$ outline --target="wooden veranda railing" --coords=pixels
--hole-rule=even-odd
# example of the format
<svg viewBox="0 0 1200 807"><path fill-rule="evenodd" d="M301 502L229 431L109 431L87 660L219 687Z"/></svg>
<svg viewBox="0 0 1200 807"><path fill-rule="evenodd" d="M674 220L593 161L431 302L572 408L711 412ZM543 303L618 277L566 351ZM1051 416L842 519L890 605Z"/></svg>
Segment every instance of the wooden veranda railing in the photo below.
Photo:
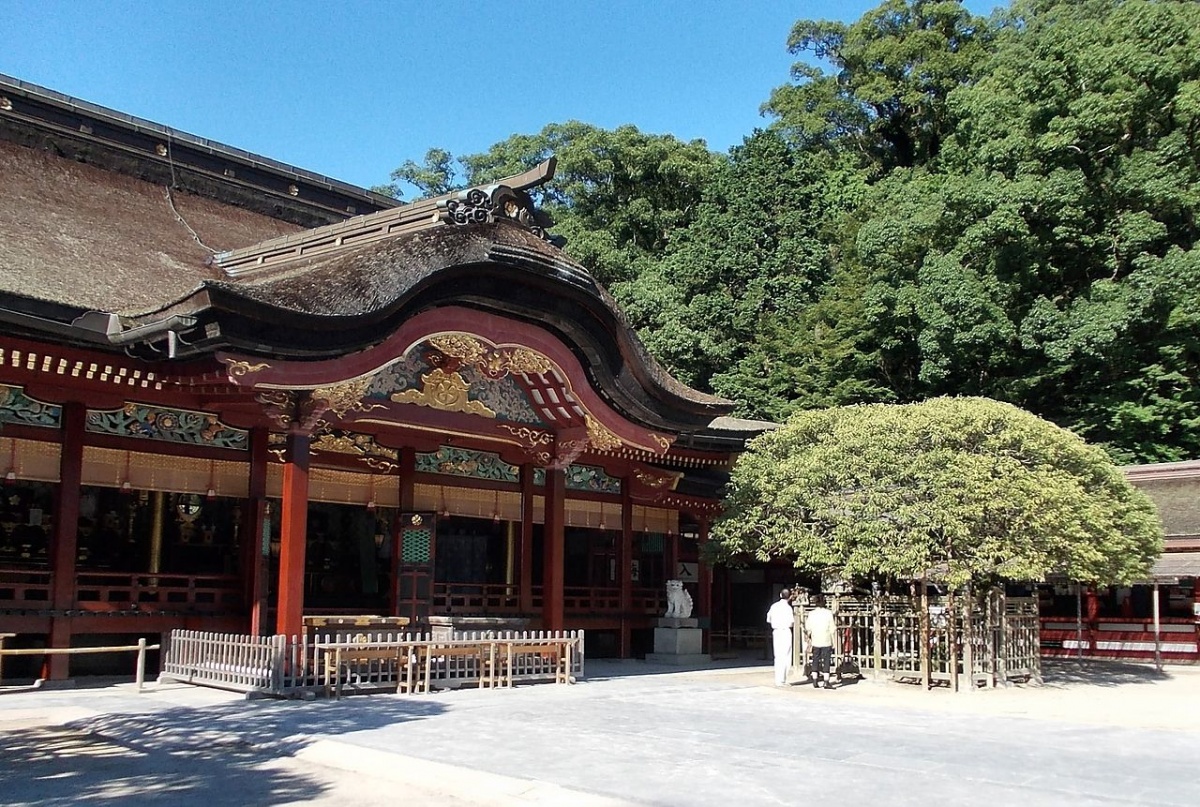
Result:
<svg viewBox="0 0 1200 807"><path fill-rule="evenodd" d="M959 679L978 685L997 686L1017 679L1041 682L1039 624L1036 598L1012 598L994 590L979 598L930 599L923 626L921 602L908 597L832 597L830 603L837 622L839 641L834 649L835 665L850 661L865 675L896 680L942 682L957 686ZM797 635L802 639L794 643L793 666L801 670L811 655L803 637L804 606L796 606Z"/></svg>
<svg viewBox="0 0 1200 807"><path fill-rule="evenodd" d="M242 604L241 581L236 575L202 575L81 571L76 578L76 601L82 610L123 610L133 608L145 608L164 611L217 612L237 610Z"/></svg>
<svg viewBox="0 0 1200 807"><path fill-rule="evenodd" d="M243 604L241 580L235 575L208 575L80 570L76 576L75 604L82 611L121 611L133 609L206 613L237 611ZM53 573L43 569L0 569L0 607L15 609L46 609L51 599Z"/></svg>
<svg viewBox="0 0 1200 807"><path fill-rule="evenodd" d="M52 574L46 570L28 569L0 569L0 606L22 609L27 608L46 608L51 598Z"/></svg>
<svg viewBox="0 0 1200 807"><path fill-rule="evenodd" d="M456 583L434 582L432 589L432 613L480 616L522 616L519 585L510 584ZM564 612L568 614L617 614L621 612L619 587L600 587L566 586L564 590ZM659 588L635 588L632 592L630 613L661 616L666 606L666 592ZM542 587L534 586L531 593L531 607L539 612L542 604Z"/></svg>
<svg viewBox="0 0 1200 807"><path fill-rule="evenodd" d="M378 691L411 692L476 685L493 686L542 681L569 683L584 676L584 631L551 632L539 631L458 632L452 639L433 639L430 635L388 631L363 633L348 639L345 635L257 636L180 630L172 631L163 661L161 678L231 690L289 697L313 693L338 694L347 689L356 692Z"/></svg>

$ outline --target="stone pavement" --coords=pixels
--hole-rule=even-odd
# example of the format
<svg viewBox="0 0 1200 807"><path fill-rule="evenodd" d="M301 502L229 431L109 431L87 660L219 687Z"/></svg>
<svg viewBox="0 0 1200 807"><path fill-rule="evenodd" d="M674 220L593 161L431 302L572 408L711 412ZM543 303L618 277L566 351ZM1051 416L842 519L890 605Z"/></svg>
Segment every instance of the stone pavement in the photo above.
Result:
<svg viewBox="0 0 1200 807"><path fill-rule="evenodd" d="M639 662L588 661L588 680L572 687L541 685L496 691L464 690L413 696L376 695L314 702L246 701L228 693L176 684L153 685L140 696L128 684L86 689L0 694L0 804L71 805L118 799L124 804L203 805L363 804L617 807L621 805L959 804L1020 805L1194 805L1200 798L1200 668L1171 668L1161 677L1146 666L1056 663L1047 669L1047 686L964 693L924 692L914 686L863 681L829 692L798 685L775 689L769 667L728 667L682 672Z"/></svg>

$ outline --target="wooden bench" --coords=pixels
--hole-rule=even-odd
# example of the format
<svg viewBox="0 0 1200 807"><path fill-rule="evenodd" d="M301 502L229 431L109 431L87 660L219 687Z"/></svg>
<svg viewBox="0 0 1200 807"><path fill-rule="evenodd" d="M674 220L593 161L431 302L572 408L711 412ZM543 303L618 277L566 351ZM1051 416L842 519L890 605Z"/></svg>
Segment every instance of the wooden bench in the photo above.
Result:
<svg viewBox="0 0 1200 807"><path fill-rule="evenodd" d="M461 659L464 666L474 659L479 673L479 688L492 688L496 686L496 642L429 644L420 651L424 656L423 676L422 683L426 692L430 692L432 687L433 665L435 658L445 663L449 681L454 679L450 674L455 659Z"/></svg>
<svg viewBox="0 0 1200 807"><path fill-rule="evenodd" d="M370 665L379 664L378 672L381 680L386 665L394 667L397 694L417 692L423 681L416 675L419 668L417 645L408 643L397 646L377 647L349 647L338 645L322 648L325 654L323 676L326 696L341 697L344 680L354 673L356 668L368 667L367 676L371 675ZM424 691L428 691L427 676ZM332 653L332 663L329 657Z"/></svg>
<svg viewBox="0 0 1200 807"><path fill-rule="evenodd" d="M498 677L500 686L509 687L513 686L514 668L521 667L520 661L523 657L538 659L533 665L536 675L545 670L547 675L553 677L555 683L572 683L572 647L570 642L542 641L518 641L503 642L504 655L499 660L499 670L493 673L493 682Z"/></svg>

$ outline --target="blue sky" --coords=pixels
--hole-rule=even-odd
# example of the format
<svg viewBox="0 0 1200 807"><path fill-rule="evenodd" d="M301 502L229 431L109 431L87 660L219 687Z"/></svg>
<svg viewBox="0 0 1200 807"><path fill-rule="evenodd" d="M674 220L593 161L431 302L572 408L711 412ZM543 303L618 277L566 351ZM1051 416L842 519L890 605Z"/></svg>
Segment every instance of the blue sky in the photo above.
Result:
<svg viewBox="0 0 1200 807"><path fill-rule="evenodd" d="M576 119L609 128L630 122L645 131L705 140L712 149L724 151L765 121L757 110L772 88L786 82L793 58L785 49L792 22L800 18L855 19L877 3L857 0L756 1L660 0L457 2L246 0L123 2L92 0L0 0L0 73L358 185L368 186L386 181L391 168L436 146L461 154L479 152L514 133L533 133L548 123ZM977 11L992 4L970 2Z"/></svg>

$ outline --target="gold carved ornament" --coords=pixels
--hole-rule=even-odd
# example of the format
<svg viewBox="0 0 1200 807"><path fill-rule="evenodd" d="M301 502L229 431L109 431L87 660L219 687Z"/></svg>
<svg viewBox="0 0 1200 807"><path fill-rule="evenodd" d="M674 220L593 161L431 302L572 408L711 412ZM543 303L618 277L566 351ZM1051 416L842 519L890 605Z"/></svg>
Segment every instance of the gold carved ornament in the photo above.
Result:
<svg viewBox="0 0 1200 807"><path fill-rule="evenodd" d="M603 451L610 451L621 447L623 440L588 413L585 418L589 440L591 444L595 449Z"/></svg>
<svg viewBox="0 0 1200 807"><path fill-rule="evenodd" d="M495 419L496 413L479 401L472 400L468 397L469 385L457 372L447 373L436 367L429 373L421 377L422 390L411 389L391 394L390 400L400 403L410 403L443 411L468 413Z"/></svg>
<svg viewBox="0 0 1200 807"><path fill-rule="evenodd" d="M548 358L537 352L523 347L498 349L491 352L485 360L485 369L489 374L498 377L508 373L530 375L546 375L552 370L553 364Z"/></svg>
<svg viewBox="0 0 1200 807"><path fill-rule="evenodd" d="M458 359L468 364L475 364L481 361L488 350L476 338L460 333L431 336L428 341L432 346L448 357Z"/></svg>
<svg viewBox="0 0 1200 807"><path fill-rule="evenodd" d="M554 436L552 432L531 428L527 426L515 426L510 424L500 423L499 428L507 431L527 445L532 448L541 445L548 445L553 442Z"/></svg>
<svg viewBox="0 0 1200 807"><path fill-rule="evenodd" d="M379 405L363 405L362 400L374 379L373 374L364 377L329 386L316 388L312 392L312 398L316 401L322 401L340 418L350 411L367 411L383 407Z"/></svg>
<svg viewBox="0 0 1200 807"><path fill-rule="evenodd" d="M660 490L672 485L678 479L678 475L671 474L665 475L654 474L639 470L634 470L634 477L643 485L651 489Z"/></svg>
<svg viewBox="0 0 1200 807"><path fill-rule="evenodd" d="M255 398L266 410L268 414L278 427L283 430L288 430L294 419L296 397L294 392L289 390L269 389L258 393Z"/></svg>
<svg viewBox="0 0 1200 807"><path fill-rule="evenodd" d="M247 361L230 359L226 358L227 368L227 372L230 378L242 377L250 374L259 372L270 367L268 363L263 362L251 364Z"/></svg>
<svg viewBox="0 0 1200 807"><path fill-rule="evenodd" d="M499 347L485 345L482 339L463 333L452 333L430 337L428 343L445 355L477 368L490 377L499 378L509 373L535 375L549 373L554 366L550 359L538 352L524 347Z"/></svg>
<svg viewBox="0 0 1200 807"><path fill-rule="evenodd" d="M311 449L332 453L346 454L358 457L382 457L396 461L399 452L395 449L379 445L370 435L360 434L342 434L338 435L328 432L323 432L311 443Z"/></svg>

